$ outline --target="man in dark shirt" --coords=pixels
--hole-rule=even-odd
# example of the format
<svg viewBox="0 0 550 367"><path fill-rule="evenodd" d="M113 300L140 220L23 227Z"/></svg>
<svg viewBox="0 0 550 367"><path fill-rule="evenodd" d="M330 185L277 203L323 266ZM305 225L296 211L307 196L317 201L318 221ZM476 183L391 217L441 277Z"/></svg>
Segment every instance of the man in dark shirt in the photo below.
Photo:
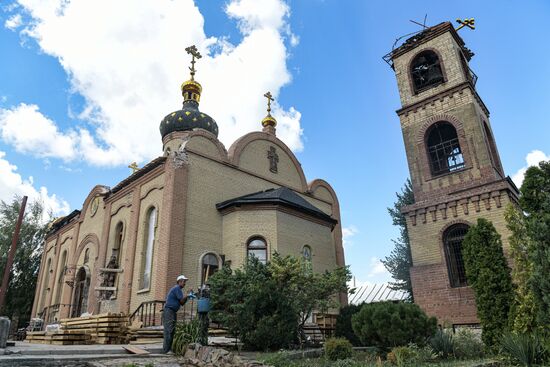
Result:
<svg viewBox="0 0 550 367"><path fill-rule="evenodd" d="M177 313L181 305L185 304L189 296L183 294L183 289L188 278L183 275L177 276L177 283L168 293L164 307L163 312L164 337L163 352L167 353L171 350L174 333L177 320Z"/></svg>

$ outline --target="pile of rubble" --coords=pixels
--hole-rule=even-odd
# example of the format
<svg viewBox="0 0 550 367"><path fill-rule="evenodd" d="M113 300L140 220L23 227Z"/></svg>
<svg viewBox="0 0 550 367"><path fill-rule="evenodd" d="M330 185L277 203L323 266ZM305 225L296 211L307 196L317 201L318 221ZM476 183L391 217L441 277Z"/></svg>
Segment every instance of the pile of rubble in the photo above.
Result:
<svg viewBox="0 0 550 367"><path fill-rule="evenodd" d="M185 362L185 366L204 367L261 367L266 365L256 361L250 361L244 360L240 357L226 350L198 344L190 344L184 356Z"/></svg>

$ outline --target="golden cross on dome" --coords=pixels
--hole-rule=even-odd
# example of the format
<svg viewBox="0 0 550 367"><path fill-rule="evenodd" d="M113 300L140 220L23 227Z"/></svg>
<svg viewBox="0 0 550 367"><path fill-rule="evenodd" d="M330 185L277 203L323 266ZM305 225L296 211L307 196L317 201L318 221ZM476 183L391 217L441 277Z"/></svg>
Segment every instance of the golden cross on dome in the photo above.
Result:
<svg viewBox="0 0 550 367"><path fill-rule="evenodd" d="M195 65L196 62L195 59L200 59L202 56L197 49L195 45L193 45L186 48L185 47L185 51L192 56L191 65L189 68L191 76L191 80L194 80L194 76L196 72Z"/></svg>
<svg viewBox="0 0 550 367"><path fill-rule="evenodd" d="M139 168L136 162L132 162L128 167L128 168L132 169L132 173L138 172Z"/></svg>
<svg viewBox="0 0 550 367"><path fill-rule="evenodd" d="M457 31L461 29L466 26L467 27L473 30L475 30L475 24L474 26L475 21L474 18L465 18L464 20L458 19L456 19L456 22L461 25L455 29Z"/></svg>
<svg viewBox="0 0 550 367"><path fill-rule="evenodd" d="M271 102L274 101L274 98L273 98L271 93L269 91L263 95L265 98L266 96L268 105L267 110L268 114L270 114L271 110Z"/></svg>

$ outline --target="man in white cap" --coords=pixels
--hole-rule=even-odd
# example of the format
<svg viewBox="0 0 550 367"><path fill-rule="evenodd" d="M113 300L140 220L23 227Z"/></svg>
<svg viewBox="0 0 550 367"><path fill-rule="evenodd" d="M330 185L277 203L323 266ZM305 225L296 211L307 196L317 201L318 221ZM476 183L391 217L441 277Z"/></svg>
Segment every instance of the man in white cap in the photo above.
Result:
<svg viewBox="0 0 550 367"><path fill-rule="evenodd" d="M167 353L171 350L175 327L177 320L177 313L180 307L185 304L188 299L189 295L184 295L183 290L184 287L188 278L183 275L179 275L177 278L177 283L168 293L164 307L163 312L164 337L163 352ZM192 293L191 289L190 293Z"/></svg>

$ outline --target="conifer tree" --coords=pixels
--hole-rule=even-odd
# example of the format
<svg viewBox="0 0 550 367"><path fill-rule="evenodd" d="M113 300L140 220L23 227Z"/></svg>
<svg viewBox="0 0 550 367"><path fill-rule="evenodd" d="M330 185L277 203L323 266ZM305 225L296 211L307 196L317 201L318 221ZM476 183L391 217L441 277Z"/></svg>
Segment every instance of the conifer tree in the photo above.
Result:
<svg viewBox="0 0 550 367"><path fill-rule="evenodd" d="M396 193L397 200L394 204L393 208L387 208L394 225L399 227L400 235L397 239L392 240L394 244L394 248L389 255L382 262L387 270L389 271L395 281L390 283L391 290L400 290L408 292L410 301L414 301L410 276L410 268L412 265L412 258L408 233L405 216L400 212L404 206L414 204L414 195L411 182L408 178L400 193Z"/></svg>
<svg viewBox="0 0 550 367"><path fill-rule="evenodd" d="M482 328L482 338L485 344L490 347L496 346L499 342L508 325L508 317L513 298L513 291L510 270L503 252L501 238L491 222L483 218L479 218L476 224L470 228L462 244L462 251L468 283L474 291L478 315Z"/></svg>

